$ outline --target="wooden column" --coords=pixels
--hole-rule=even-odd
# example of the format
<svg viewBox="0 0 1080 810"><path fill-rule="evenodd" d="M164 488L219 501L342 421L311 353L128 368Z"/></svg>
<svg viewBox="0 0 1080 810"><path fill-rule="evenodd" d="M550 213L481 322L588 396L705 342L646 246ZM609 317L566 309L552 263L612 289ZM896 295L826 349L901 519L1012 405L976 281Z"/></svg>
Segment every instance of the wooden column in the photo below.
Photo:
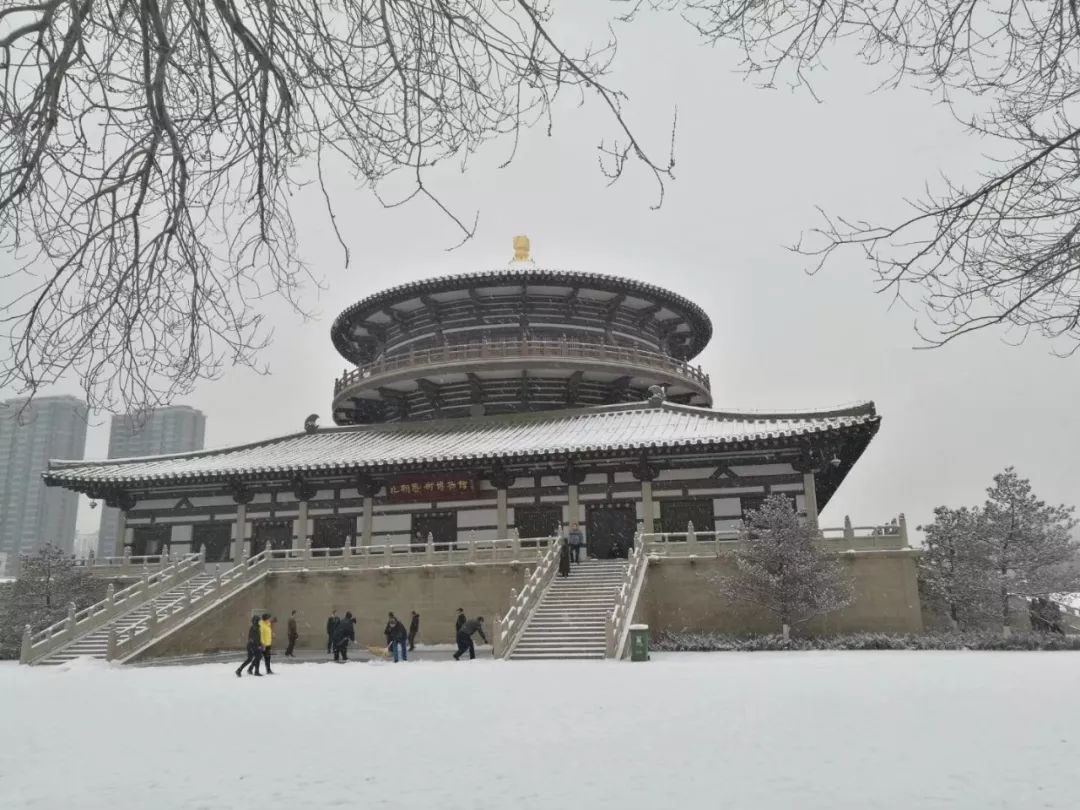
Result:
<svg viewBox="0 0 1080 810"><path fill-rule="evenodd" d="M368 546L372 545L373 527L373 495L364 495L363 500L363 510L361 540L361 545Z"/></svg>
<svg viewBox="0 0 1080 810"><path fill-rule="evenodd" d="M815 528L818 528L818 510L816 492L815 478L813 472L804 472L803 477L805 508L808 524Z"/></svg>
<svg viewBox="0 0 1080 810"><path fill-rule="evenodd" d="M497 538L500 539L506 538L508 534L507 490L501 487L497 492Z"/></svg>
<svg viewBox="0 0 1080 810"><path fill-rule="evenodd" d="M652 481L641 480L642 513L643 533L652 533L654 530L654 505L652 487Z"/></svg>
<svg viewBox="0 0 1080 810"><path fill-rule="evenodd" d="M240 482L234 482L231 486L232 499L237 505L237 510L234 522L232 544L232 562L237 563L244 559L245 545L248 538L248 523L246 513L246 507L253 499L254 493L248 489Z"/></svg>
<svg viewBox="0 0 1080 810"><path fill-rule="evenodd" d="M660 472L656 466L649 464L647 457L642 455L633 471L633 476L641 482L642 511L643 533L652 533L654 529L655 508L653 498L652 483Z"/></svg>
<svg viewBox="0 0 1080 810"><path fill-rule="evenodd" d="M300 500L298 508L298 516L294 523L294 531L292 547L296 549L304 548L308 537L308 502L305 500Z"/></svg>
<svg viewBox="0 0 1080 810"><path fill-rule="evenodd" d="M124 554L127 529L126 525L127 519L127 511L120 509L118 513L117 533L113 540L113 555L118 557Z"/></svg>
<svg viewBox="0 0 1080 810"><path fill-rule="evenodd" d="M294 523L293 544L293 549L301 549L307 547L310 532L308 514L308 501L316 496L317 490L314 486L298 477L294 482L293 493L298 502L298 515Z"/></svg>
<svg viewBox="0 0 1080 810"><path fill-rule="evenodd" d="M238 503L233 530L232 562L238 562L243 559L247 532L246 503Z"/></svg>
<svg viewBox="0 0 1080 810"><path fill-rule="evenodd" d="M501 462L495 464L492 473L487 477L496 489L497 497L496 513L497 526L496 533L497 539L504 539L508 537L509 530L508 523L508 508L507 503L508 495L507 491L516 479L504 466Z"/></svg>

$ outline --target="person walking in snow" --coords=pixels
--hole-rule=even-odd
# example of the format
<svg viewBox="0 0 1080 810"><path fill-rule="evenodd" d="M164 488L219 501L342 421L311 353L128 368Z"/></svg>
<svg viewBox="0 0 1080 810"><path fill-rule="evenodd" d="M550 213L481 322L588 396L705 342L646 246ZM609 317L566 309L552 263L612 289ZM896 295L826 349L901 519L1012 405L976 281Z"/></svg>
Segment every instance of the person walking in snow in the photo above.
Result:
<svg viewBox="0 0 1080 810"><path fill-rule="evenodd" d="M404 625L403 625L392 612L388 614L388 621L384 631L388 640L388 645L392 653L394 662L403 661L407 661L407 631Z"/></svg>
<svg viewBox="0 0 1080 810"><path fill-rule="evenodd" d="M327 654L331 653L333 649L336 633L336 629L341 620L337 615L337 611L333 610L330 616L327 620L326 626L327 640Z"/></svg>
<svg viewBox="0 0 1080 810"><path fill-rule="evenodd" d="M419 614L412 610L408 632L408 651L414 651L415 645L415 639L419 630L420 619Z"/></svg>
<svg viewBox="0 0 1080 810"><path fill-rule="evenodd" d="M242 673L246 666L249 674L261 676L259 669L262 655L261 644L261 637L259 623L259 616L252 616L248 632L246 650L247 656L236 672L236 677L242 677Z"/></svg>
<svg viewBox="0 0 1080 810"><path fill-rule="evenodd" d="M569 577L571 562L570 546L567 538L561 538L559 541L560 545L559 556L558 575L564 577Z"/></svg>
<svg viewBox="0 0 1080 810"><path fill-rule="evenodd" d="M459 607L456 612L455 625L455 635L459 632L466 621L466 617L462 608Z"/></svg>
<svg viewBox="0 0 1080 810"><path fill-rule="evenodd" d="M473 620L465 622L457 632L457 641L458 651L452 656L456 660L461 660L461 656L468 651L470 660L475 659L475 647L472 638L473 634L479 633L485 644L489 643L483 631L483 626L484 618L481 616Z"/></svg>
<svg viewBox="0 0 1080 810"><path fill-rule="evenodd" d="M334 627L333 653L335 662L339 661L344 662L348 662L347 652L348 646L350 641L355 642L355 620L350 612L346 612L345 617L337 621Z"/></svg>
<svg viewBox="0 0 1080 810"><path fill-rule="evenodd" d="M571 522L566 537L566 539L571 551L572 561L576 564L581 562L581 552L584 545L584 536L577 522Z"/></svg>
<svg viewBox="0 0 1080 810"><path fill-rule="evenodd" d="M294 652L295 645L298 638L298 633L296 615L296 610L293 610L288 621L287 629L288 643L285 653L285 657L295 657Z"/></svg>
<svg viewBox="0 0 1080 810"><path fill-rule="evenodd" d="M269 613L263 613L259 623L260 639L262 647L262 651L267 675L273 675L270 665L273 631L272 621Z"/></svg>

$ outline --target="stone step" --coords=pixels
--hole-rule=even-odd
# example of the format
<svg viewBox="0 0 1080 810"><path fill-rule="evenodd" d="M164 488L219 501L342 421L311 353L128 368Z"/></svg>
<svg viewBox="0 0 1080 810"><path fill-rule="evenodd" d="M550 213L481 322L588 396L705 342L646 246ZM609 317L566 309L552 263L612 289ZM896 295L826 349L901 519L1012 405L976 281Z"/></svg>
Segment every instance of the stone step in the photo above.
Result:
<svg viewBox="0 0 1080 810"><path fill-rule="evenodd" d="M510 656L512 660L571 660L580 659L585 660L604 659L605 655L605 650L593 651L578 652L580 651L534 652L514 653Z"/></svg>

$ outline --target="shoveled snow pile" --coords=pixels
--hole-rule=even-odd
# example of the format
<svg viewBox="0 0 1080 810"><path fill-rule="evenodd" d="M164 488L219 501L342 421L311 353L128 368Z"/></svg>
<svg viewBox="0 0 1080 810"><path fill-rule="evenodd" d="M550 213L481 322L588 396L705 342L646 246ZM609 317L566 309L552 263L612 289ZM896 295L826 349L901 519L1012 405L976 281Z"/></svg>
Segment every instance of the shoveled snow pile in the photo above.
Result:
<svg viewBox="0 0 1080 810"><path fill-rule="evenodd" d="M1075 779L1080 748L1080 653L779 652L752 654L667 654L643 664L604 662L417 662L406 664L280 664L274 677L236 679L229 665L122 668L80 661L56 670L0 665L0 806L4 808L134 810L349 808L552 810L583 808L724 808L728 810L892 810L1022 808L1072 810L1078 805Z"/></svg>

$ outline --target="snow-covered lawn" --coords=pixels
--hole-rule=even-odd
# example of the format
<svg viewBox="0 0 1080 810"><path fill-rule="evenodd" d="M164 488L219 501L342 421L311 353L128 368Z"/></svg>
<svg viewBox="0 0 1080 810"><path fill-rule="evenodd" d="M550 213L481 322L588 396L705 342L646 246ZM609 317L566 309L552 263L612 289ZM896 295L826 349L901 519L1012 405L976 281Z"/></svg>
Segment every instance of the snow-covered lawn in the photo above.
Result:
<svg viewBox="0 0 1080 810"><path fill-rule="evenodd" d="M1075 810L1080 804L1080 653L835 653L663 654L646 664L602 662L561 663L445 662L280 665L274 677L236 679L228 665L124 669L79 662L60 672L0 665L0 808L195 810L199 808L497 808L501 810L617 808L740 810L1007 808Z"/></svg>

